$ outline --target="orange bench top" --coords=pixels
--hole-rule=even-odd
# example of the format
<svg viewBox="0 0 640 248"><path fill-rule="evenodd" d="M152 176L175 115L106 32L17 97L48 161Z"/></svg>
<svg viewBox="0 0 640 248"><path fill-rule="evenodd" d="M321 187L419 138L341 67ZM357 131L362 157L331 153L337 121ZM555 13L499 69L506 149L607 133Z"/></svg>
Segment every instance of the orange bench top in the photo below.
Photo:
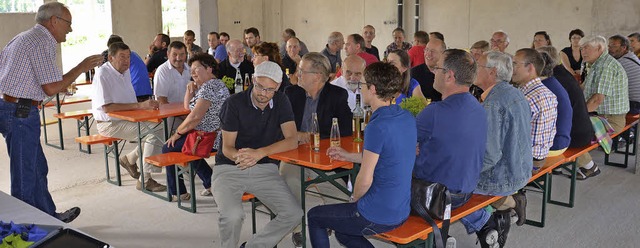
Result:
<svg viewBox="0 0 640 248"><path fill-rule="evenodd" d="M53 114L54 117L56 118L63 119L67 119L71 118L76 119L83 119L83 118L88 116L92 116L92 114L91 110L80 110L78 111L72 111L68 112L58 113Z"/></svg>
<svg viewBox="0 0 640 248"><path fill-rule="evenodd" d="M171 152L167 153L159 154L151 156L145 158L145 162L161 167L169 166L174 165L179 165L185 167L187 166L189 162L195 161L201 159L201 157L191 155L187 155L181 152ZM215 156L217 152L212 152L210 156Z"/></svg>
<svg viewBox="0 0 640 248"><path fill-rule="evenodd" d="M93 134L95 135L84 136L75 138L75 141L82 144L89 145L101 144L110 145L114 142L118 141L121 139L111 137L103 136L99 134Z"/></svg>
<svg viewBox="0 0 640 248"><path fill-rule="evenodd" d="M65 98L65 99L61 101L60 105L65 105L78 103L89 102L92 100L88 97L84 96L82 97L77 97ZM56 106L55 100L52 100L45 104L45 107L51 107Z"/></svg>
<svg viewBox="0 0 640 248"><path fill-rule="evenodd" d="M399 244L407 244L418 239L427 239L428 234L433 231L431 225L419 216L410 215L403 225L391 231L375 235L377 237ZM452 211L451 221L452 223L476 211L481 209L502 198L501 196L491 196L474 194L466 204ZM438 226L442 226L442 220L435 220Z"/></svg>

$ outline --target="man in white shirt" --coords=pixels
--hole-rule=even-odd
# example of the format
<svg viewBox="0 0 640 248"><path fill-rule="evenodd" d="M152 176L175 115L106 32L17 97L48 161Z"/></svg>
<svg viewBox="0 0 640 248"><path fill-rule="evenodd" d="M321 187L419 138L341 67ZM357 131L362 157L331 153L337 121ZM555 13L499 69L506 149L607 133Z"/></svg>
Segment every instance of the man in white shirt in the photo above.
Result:
<svg viewBox="0 0 640 248"><path fill-rule="evenodd" d="M154 94L160 104L175 103L183 103L187 85L191 79L189 66L186 62L187 54L186 45L179 41L173 41L168 48L168 60L158 67L154 75ZM181 118L172 117L168 119L168 126L173 130L179 126L182 122Z"/></svg>
<svg viewBox="0 0 640 248"><path fill-rule="evenodd" d="M138 125L135 123L110 117L107 113L116 111L120 111L142 109L156 109L159 105L157 101L153 100L149 100L139 103L136 98L135 92L131 83L131 78L129 70L131 52L128 46L123 43L113 43L109 48L109 52L108 61L98 68L94 77L93 85L92 106L92 111L94 118L97 122L97 130L102 136L114 137L131 141L137 140L138 134ZM138 179L140 174L137 170L136 164L141 154L145 157L160 153L163 142L157 137L162 137L161 130L153 130L154 134L148 134L144 139L144 145L141 152L137 148L128 154L120 157L120 163L130 174L134 178ZM146 163L144 167L145 188L150 191L158 192L166 190L166 186L160 184L151 178L151 172L161 172L161 168ZM146 125L141 125L142 133L148 133L149 131ZM136 188L141 190L141 182L139 181Z"/></svg>
<svg viewBox="0 0 640 248"><path fill-rule="evenodd" d="M356 54L347 56L343 62L343 70L344 72L341 76L330 82L332 84L343 88L347 91L348 95L348 104L350 109L354 109L356 104L356 96L359 86L361 87L362 84L363 72L366 66L366 61Z"/></svg>

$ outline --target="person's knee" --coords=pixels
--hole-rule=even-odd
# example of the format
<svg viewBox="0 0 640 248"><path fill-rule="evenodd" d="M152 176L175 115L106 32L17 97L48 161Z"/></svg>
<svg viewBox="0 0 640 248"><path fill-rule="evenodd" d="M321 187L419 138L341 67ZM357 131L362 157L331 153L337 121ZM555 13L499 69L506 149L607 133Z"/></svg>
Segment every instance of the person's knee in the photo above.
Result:
<svg viewBox="0 0 640 248"><path fill-rule="evenodd" d="M223 224L227 224L236 225L240 224L244 221L245 215L244 211L241 206L240 207L236 207L230 208L220 209L220 223Z"/></svg>

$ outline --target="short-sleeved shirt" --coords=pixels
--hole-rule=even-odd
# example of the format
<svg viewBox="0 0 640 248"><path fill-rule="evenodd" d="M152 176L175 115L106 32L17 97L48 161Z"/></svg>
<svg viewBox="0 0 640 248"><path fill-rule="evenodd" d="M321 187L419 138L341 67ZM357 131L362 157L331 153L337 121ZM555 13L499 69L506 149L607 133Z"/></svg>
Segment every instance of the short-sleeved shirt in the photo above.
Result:
<svg viewBox="0 0 640 248"><path fill-rule="evenodd" d="M388 45L384 53L384 57L386 58L389 53L395 50L402 50L407 51L412 47L411 43L407 42L403 42L401 46L399 46L394 42L393 42L389 45Z"/></svg>
<svg viewBox="0 0 640 248"><path fill-rule="evenodd" d="M368 53L364 52L361 52L357 53L357 55L364 59L367 66L371 64L379 61L376 57Z"/></svg>
<svg viewBox="0 0 640 248"><path fill-rule="evenodd" d="M92 85L93 89L93 93L91 99L93 119L100 121L109 121L116 118L109 117L104 110L102 106L113 103L137 103L137 99L131 82L131 78L129 70L127 70L123 73L118 72L111 64L110 62L106 62L101 66L97 68Z"/></svg>
<svg viewBox="0 0 640 248"><path fill-rule="evenodd" d="M532 140L532 154L534 159L545 159L552 145L556 133L557 105L558 105L556 96L545 86L541 82L540 78L535 78L519 88L525 95L529 103L531 112L531 120L532 128L531 132Z"/></svg>
<svg viewBox="0 0 640 248"><path fill-rule="evenodd" d="M600 114L616 115L625 114L629 111L628 83L628 79L623 67L619 62L605 51L593 64L587 66L587 75L584 81L584 94L585 100L590 99L596 93L601 94L605 96L604 101L597 107L596 112Z"/></svg>
<svg viewBox="0 0 640 248"><path fill-rule="evenodd" d="M632 101L640 102L640 59L636 56L630 51L618 59L618 61L623 67L627 75L628 81L629 100Z"/></svg>
<svg viewBox="0 0 640 248"><path fill-rule="evenodd" d="M223 104L230 94L224 83L220 80L215 78L204 83L196 92L189 105L190 110L194 109L198 99L202 99L211 102L211 104L201 121L195 128L195 130L210 132L220 129L220 117L219 115Z"/></svg>
<svg viewBox="0 0 640 248"><path fill-rule="evenodd" d="M415 45L417 46L413 46L408 50L408 54L410 58L411 63L410 66L413 67L417 66L421 64L425 63L424 53L425 45Z"/></svg>
<svg viewBox="0 0 640 248"><path fill-rule="evenodd" d="M378 48L372 45L371 48L369 48L365 47L365 52L366 52L375 56L378 60L379 61L380 61L379 52Z"/></svg>
<svg viewBox="0 0 640 248"><path fill-rule="evenodd" d="M407 94L403 93L400 94L396 99L396 104L398 104L402 103L402 100L406 98L412 97L413 93L413 92L419 85L418 81L412 78L410 80L410 85Z"/></svg>
<svg viewBox="0 0 640 248"><path fill-rule="evenodd" d="M486 147L487 137L487 118L486 111L470 93L458 93L450 96L438 102L433 102L424 109L416 118L418 134L419 154L416 159L414 174L417 178L428 181L441 183L448 187L452 193L470 193L475 190L479 179Z"/></svg>
<svg viewBox="0 0 640 248"><path fill-rule="evenodd" d="M426 64L421 64L417 66L410 69L410 73L411 77L417 80L421 87L422 92L424 96L432 101L441 101L442 97L441 93L435 90L434 86L435 76L429 69Z"/></svg>
<svg viewBox="0 0 640 248"><path fill-rule="evenodd" d="M214 56L214 58L220 61L220 62L226 59L227 59L228 56L225 45L220 44L215 48L214 49L210 48L208 49L208 53L213 56Z"/></svg>
<svg viewBox="0 0 640 248"><path fill-rule="evenodd" d="M153 93L151 88L151 84L149 79L149 75L143 60L138 54L132 51L130 58L130 66L129 70L131 75L132 82L136 95L137 96L141 96L152 95Z"/></svg>
<svg viewBox="0 0 640 248"><path fill-rule="evenodd" d="M57 42L50 32L43 25L37 24L34 27L17 35L6 46L0 53L0 92L18 98L23 98L40 101L47 97L41 86L47 84L62 80L62 73L56 65L56 52Z"/></svg>
<svg viewBox="0 0 640 248"><path fill-rule="evenodd" d="M295 73L297 69L297 65L294 60L290 58L288 54L285 54L283 58L282 59L282 64L285 69L289 69L289 74L295 74Z"/></svg>
<svg viewBox="0 0 640 248"><path fill-rule="evenodd" d="M184 68L181 74L176 68L171 65L170 61L167 61L158 67L154 75L154 95L158 97L167 97L169 103L176 102L183 102L186 90L186 87L189 82L191 78L190 71L190 67L184 62Z"/></svg>
<svg viewBox="0 0 640 248"><path fill-rule="evenodd" d="M284 139L281 127L281 124L294 120L294 115L289 101L285 94L280 92L275 92L271 103L262 110L254 105L250 97L251 91L247 90L234 94L227 99L223 105L220 116L223 131L233 132L237 132L235 144L235 149L248 148L256 149L268 146ZM235 165L234 161L226 157L221 148L216 155L216 165ZM276 163L276 160L265 157L258 161L258 164L269 163ZM222 144L225 142L223 137Z"/></svg>
<svg viewBox="0 0 640 248"><path fill-rule="evenodd" d="M417 137L415 120L411 114L397 105L392 105L379 108L372 113L371 119L365 130L364 149L379 155L377 163L373 173L373 180L369 189L357 202L358 212L369 221L379 224L392 225L401 223L408 217L410 210L410 195L412 171L414 166L416 141Z"/></svg>
<svg viewBox="0 0 640 248"><path fill-rule="evenodd" d="M147 71L150 72L154 72L158 66L159 66L168 60L167 55L168 48L164 48L159 50L152 54L148 61L147 66Z"/></svg>

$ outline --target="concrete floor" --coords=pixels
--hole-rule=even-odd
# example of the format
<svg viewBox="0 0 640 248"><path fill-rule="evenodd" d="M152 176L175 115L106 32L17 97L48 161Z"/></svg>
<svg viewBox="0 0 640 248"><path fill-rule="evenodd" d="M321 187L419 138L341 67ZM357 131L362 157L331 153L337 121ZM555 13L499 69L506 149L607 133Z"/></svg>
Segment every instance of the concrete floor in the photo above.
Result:
<svg viewBox="0 0 640 248"><path fill-rule="evenodd" d="M102 146L93 146L94 154L79 153L73 140L75 133L75 121L67 119L64 123L66 150L61 150L44 146L49 165L49 187L60 212L76 205L82 208L82 214L70 225L117 247L218 247L220 238L217 227L218 212L212 197L198 197L198 213L194 214L178 209L176 205L142 193L135 189L135 180L123 173L123 186L119 187L106 183ZM601 175L583 182L578 181L576 203L574 209L549 204L547 208L547 222L545 228L526 226L512 228L506 247L639 247L640 235L640 212L636 209L640 204L640 176L633 174L633 167L626 169L602 166L602 151L591 153L602 171ZM0 190L10 193L9 162L6 156L6 145L2 142L0 148ZM458 239L458 247L477 247L475 235L467 235L461 223L454 223L450 234ZM553 198L568 199L568 180L555 175ZM530 191L527 195L529 200L528 217L538 219L540 195ZM245 203L244 208L246 215L241 241L247 240L251 236L250 204ZM64 111L89 108L89 103L64 107ZM323 204L321 199L310 195L308 207ZM270 218L264 214L258 214L258 228L262 227ZM286 236L278 247L292 247L291 236ZM394 247L389 244L373 239L375 247ZM56 128L52 125L48 127L54 140L58 140ZM164 173L153 176L164 185ZM321 191L331 192L330 186L320 185ZM332 247L340 247L332 236ZM197 180L198 189L202 188L201 183ZM133 145L127 145L126 150L132 149ZM632 156L631 165L635 161Z"/></svg>

